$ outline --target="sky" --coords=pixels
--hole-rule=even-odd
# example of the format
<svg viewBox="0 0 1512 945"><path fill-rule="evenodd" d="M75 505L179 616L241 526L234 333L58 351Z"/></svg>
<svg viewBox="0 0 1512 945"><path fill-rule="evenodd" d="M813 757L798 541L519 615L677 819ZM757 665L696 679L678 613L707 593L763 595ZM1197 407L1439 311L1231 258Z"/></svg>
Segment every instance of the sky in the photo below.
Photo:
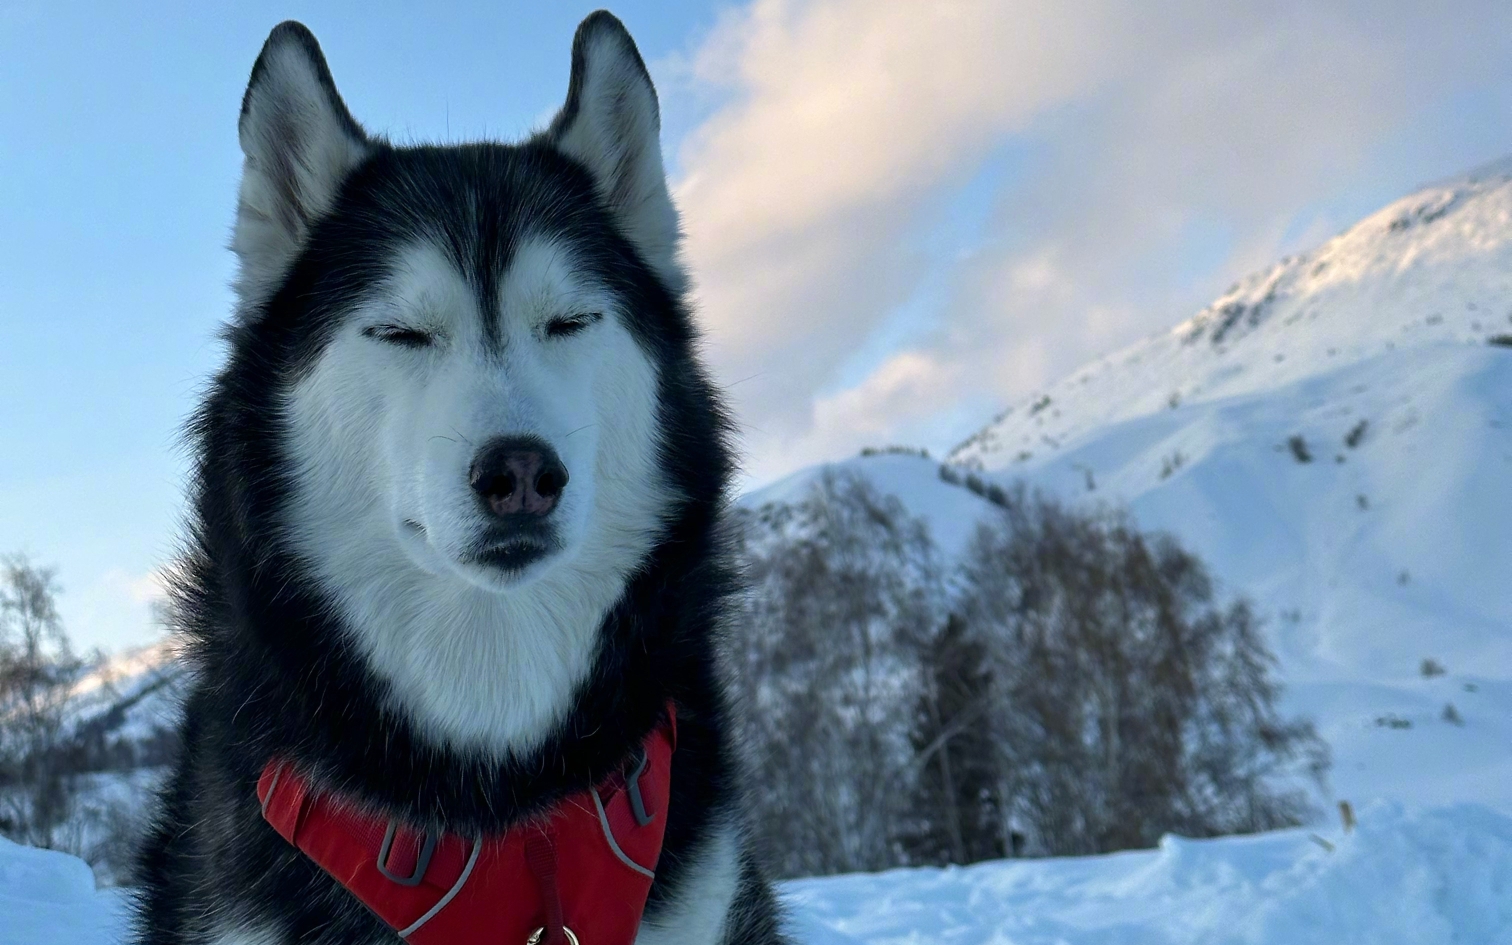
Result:
<svg viewBox="0 0 1512 945"><path fill-rule="evenodd" d="M1512 153L1512 4L1501 2L1207 2L768 0L734 4L677 0L614 5L638 42L661 94L664 147L709 361L738 414L746 486L868 446L901 443L945 452L1007 405L1097 357L1188 317L1235 279L1285 253L1314 246L1391 198ZM593 4L244 3L223 5L0 2L0 548L58 568L63 619L80 647L118 650L156 637L150 609L182 531L186 456L179 431L223 354L216 329L230 311L234 259L226 248L240 165L234 124L248 70L269 28L284 18L300 18L319 36L341 92L360 122L401 142L517 137L546 122L564 97L572 29Z"/></svg>

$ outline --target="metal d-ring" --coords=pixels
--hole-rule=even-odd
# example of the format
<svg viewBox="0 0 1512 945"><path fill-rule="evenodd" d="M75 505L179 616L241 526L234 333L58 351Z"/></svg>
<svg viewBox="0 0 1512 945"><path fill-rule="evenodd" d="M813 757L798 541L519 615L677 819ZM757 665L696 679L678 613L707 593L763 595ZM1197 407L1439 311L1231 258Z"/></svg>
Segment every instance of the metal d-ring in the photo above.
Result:
<svg viewBox="0 0 1512 945"><path fill-rule="evenodd" d="M525 945L541 945L545 940L546 928L540 927L530 934L526 941ZM564 925L562 929L569 945L580 945L579 940L573 931Z"/></svg>

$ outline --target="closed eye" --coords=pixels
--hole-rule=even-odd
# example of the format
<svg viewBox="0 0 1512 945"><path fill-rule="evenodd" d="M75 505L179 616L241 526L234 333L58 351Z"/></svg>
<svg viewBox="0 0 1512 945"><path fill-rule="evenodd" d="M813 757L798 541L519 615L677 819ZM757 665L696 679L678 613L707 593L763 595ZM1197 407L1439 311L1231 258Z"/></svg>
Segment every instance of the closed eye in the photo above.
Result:
<svg viewBox="0 0 1512 945"><path fill-rule="evenodd" d="M409 348L429 347L437 341L436 334L419 329L406 326L388 324L369 326L362 330L363 335L383 342Z"/></svg>
<svg viewBox="0 0 1512 945"><path fill-rule="evenodd" d="M558 338L570 336L580 332L589 326L601 320L602 314L590 312L555 318L547 322L544 331L547 338Z"/></svg>

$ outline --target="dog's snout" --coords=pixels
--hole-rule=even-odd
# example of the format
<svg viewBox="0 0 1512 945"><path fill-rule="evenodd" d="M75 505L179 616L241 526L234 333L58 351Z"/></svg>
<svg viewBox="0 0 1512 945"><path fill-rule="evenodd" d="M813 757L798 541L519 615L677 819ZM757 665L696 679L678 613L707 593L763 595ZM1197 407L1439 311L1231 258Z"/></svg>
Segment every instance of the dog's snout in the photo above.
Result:
<svg viewBox="0 0 1512 945"><path fill-rule="evenodd" d="M568 471L554 450L544 442L534 437L510 437L490 441L478 454L470 467L469 481L473 490L493 514L501 516L519 514L543 516L552 511L568 481Z"/></svg>

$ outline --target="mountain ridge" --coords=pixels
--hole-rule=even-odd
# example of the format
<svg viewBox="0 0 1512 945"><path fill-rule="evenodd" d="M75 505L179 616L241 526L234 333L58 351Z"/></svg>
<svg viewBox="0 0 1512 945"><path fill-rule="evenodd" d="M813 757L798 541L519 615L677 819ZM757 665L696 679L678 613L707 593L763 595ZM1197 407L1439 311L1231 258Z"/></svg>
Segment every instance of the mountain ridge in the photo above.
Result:
<svg viewBox="0 0 1512 945"><path fill-rule="evenodd" d="M1092 362L1012 406L939 462L902 454L872 455L830 465L862 473L928 523L945 557L963 554L974 520L992 507L948 479L1006 488L1018 483L1067 502L1125 506L1142 529L1171 533L1204 560L1226 591L1255 601L1279 661L1288 711L1313 716L1335 752L1334 794L1358 801L1377 796L1416 803L1475 800L1512 811L1512 555L1512 346L1512 263L1512 161L1507 159L1394 200L1334 238L1245 277L1199 313L1154 336ZM811 467L743 498L746 506L793 499L818 473Z"/></svg>
<svg viewBox="0 0 1512 945"><path fill-rule="evenodd" d="M1436 342L1480 344L1501 334L1512 334L1512 162L1510 158L1397 199L1311 251L1293 255L1245 277L1195 315L1166 330L1088 364L1012 406L947 454L951 461L988 470L1026 461L1042 450L1055 450L1088 428L1188 402L1292 380L1388 350ZM1101 411L1080 406L1093 398L1109 405ZM1280 330L1304 324L1307 333Z"/></svg>

